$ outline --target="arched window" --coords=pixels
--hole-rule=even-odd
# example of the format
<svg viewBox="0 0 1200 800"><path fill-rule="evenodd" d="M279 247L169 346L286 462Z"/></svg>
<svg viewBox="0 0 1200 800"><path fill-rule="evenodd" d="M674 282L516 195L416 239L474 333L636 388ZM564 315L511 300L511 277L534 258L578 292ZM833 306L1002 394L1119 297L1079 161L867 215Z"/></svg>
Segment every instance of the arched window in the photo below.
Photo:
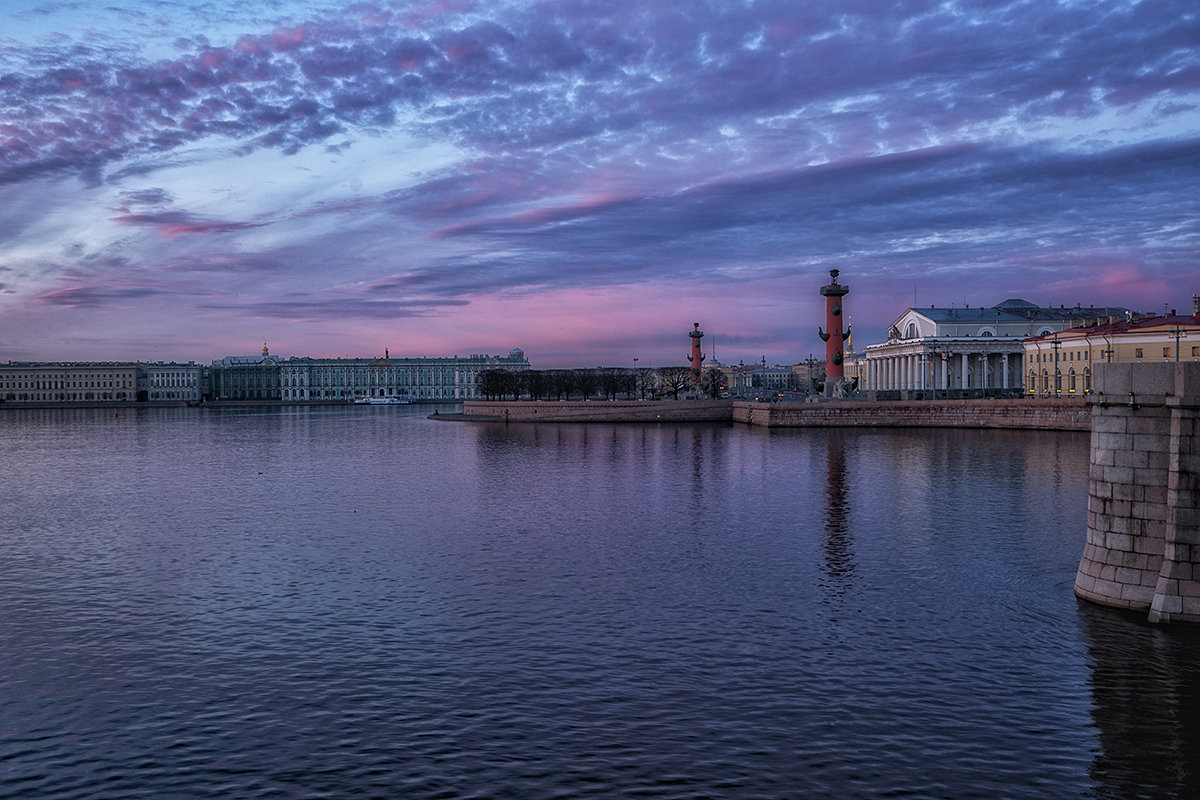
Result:
<svg viewBox="0 0 1200 800"><path fill-rule="evenodd" d="M1072 367L1069 372L1068 379L1068 388L1069 392L1075 392L1077 388L1076 383L1076 372Z"/></svg>
<svg viewBox="0 0 1200 800"><path fill-rule="evenodd" d="M1084 387L1084 392L1090 392L1091 388L1090 377L1091 379L1090 369L1086 368L1083 373Z"/></svg>
<svg viewBox="0 0 1200 800"><path fill-rule="evenodd" d="M914 322L909 322L906 328L904 338L908 339L917 338L918 334L917 332L917 328Z"/></svg>

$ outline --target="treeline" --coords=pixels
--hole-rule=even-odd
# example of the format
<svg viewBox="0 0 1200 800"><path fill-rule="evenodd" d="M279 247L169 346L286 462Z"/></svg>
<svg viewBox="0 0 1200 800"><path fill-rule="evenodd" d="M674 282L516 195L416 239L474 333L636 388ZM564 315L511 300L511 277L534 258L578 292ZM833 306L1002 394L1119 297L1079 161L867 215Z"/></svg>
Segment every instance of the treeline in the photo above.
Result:
<svg viewBox="0 0 1200 800"><path fill-rule="evenodd" d="M689 367L664 367L656 369L598 368L510 371L501 369L481 371L476 380L480 396L487 400L565 400L601 397L607 400L616 400L620 394L627 399L647 399L670 394L674 400L691 386L691 371ZM718 369L712 369L703 375L702 391L715 399L724 389L724 377Z"/></svg>

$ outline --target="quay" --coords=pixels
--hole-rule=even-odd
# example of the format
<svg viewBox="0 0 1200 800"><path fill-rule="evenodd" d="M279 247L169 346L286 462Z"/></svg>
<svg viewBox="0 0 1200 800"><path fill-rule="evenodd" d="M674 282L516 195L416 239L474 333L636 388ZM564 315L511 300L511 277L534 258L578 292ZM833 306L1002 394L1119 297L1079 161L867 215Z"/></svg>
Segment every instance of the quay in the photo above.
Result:
<svg viewBox="0 0 1200 800"><path fill-rule="evenodd" d="M438 415L436 419L520 423L592 422L629 423L730 422L769 428L820 427L919 427L996 428L1088 431L1091 427L1091 411L1081 399L1021 399L994 400L886 401L753 402L732 400L598 401L464 401L462 415Z"/></svg>

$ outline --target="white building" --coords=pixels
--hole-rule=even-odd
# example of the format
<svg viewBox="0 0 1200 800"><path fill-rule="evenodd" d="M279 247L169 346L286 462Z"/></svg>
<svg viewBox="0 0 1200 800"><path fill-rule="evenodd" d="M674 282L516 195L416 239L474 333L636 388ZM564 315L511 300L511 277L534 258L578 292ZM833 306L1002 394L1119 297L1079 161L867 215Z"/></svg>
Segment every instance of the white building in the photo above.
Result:
<svg viewBox="0 0 1200 800"><path fill-rule="evenodd" d="M1088 323L1124 319L1127 312L1122 308L1066 307L1044 308L1021 299L1009 299L993 307L909 308L890 326L887 342L868 346L859 359L859 390L896 391L909 394L943 390L961 395L994 395L1020 392L1023 387L1025 339L1053 333Z"/></svg>
<svg viewBox="0 0 1200 800"><path fill-rule="evenodd" d="M155 362L139 365L139 400L146 400L150 402L176 402L198 403L202 398L202 379L203 367L192 362L186 364L180 363Z"/></svg>

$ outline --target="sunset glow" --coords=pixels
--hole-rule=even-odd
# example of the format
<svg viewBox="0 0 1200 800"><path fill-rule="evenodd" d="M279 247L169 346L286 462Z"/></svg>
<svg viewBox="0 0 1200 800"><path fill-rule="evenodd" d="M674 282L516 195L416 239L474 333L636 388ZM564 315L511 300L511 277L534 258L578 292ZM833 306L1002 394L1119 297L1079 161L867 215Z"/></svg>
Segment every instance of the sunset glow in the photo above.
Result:
<svg viewBox="0 0 1200 800"><path fill-rule="evenodd" d="M1041 305L1117 305L1147 312L1189 308L1200 285L1200 16L1186 3L761 2L692 4L656 2L215 2L71 4L18 0L6 4L0 38L0 360L198 360L257 351L264 340L281 355L451 355L524 349L534 367L682 363L692 322L701 322L721 361L795 362L821 351L822 284L840 268L857 346L881 340L888 324L910 305L991 305L1016 296Z"/></svg>

